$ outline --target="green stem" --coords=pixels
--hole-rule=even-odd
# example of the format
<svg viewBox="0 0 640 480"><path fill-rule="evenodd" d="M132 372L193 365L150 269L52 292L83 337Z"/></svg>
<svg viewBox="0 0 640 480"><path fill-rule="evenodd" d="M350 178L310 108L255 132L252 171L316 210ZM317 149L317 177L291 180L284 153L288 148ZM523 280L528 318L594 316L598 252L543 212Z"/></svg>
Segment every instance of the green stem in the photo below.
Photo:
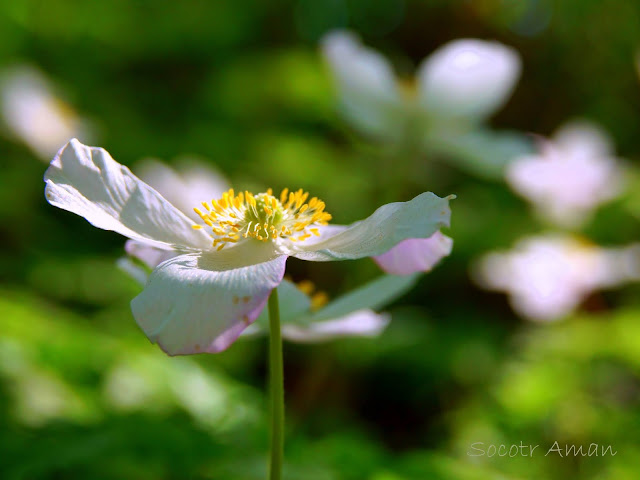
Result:
<svg viewBox="0 0 640 480"><path fill-rule="evenodd" d="M270 330L269 364L271 411L271 445L270 480L280 480L282 471L284 440L284 395L283 362L281 330L277 289L273 289L268 302Z"/></svg>

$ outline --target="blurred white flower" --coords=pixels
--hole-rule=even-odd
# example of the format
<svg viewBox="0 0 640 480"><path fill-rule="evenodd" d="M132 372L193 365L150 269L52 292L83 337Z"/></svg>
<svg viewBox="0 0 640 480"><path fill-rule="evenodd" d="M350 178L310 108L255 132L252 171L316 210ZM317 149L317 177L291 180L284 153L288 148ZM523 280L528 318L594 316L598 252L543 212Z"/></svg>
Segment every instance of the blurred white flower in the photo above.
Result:
<svg viewBox="0 0 640 480"><path fill-rule="evenodd" d="M593 291L617 286L629 281L640 279L640 245L636 244L620 248L603 248L583 242L571 236L553 235L526 238L518 242L512 251L492 253L485 256L475 265L473 274L477 282L485 288L506 292L510 297L510 302L514 310L524 317L535 321L551 321L559 319L569 314Z"/></svg>
<svg viewBox="0 0 640 480"><path fill-rule="evenodd" d="M396 77L390 63L380 54L363 46L355 35L344 31L337 31L329 34L322 40L322 49L334 78L345 114L354 125L366 133L385 138L402 139L410 132L414 133L429 129L464 129L483 120L503 105L511 93L520 74L521 66L518 54L511 48L499 43L472 39L459 39L442 46L425 59L418 68L415 79L404 83Z"/></svg>
<svg viewBox="0 0 640 480"><path fill-rule="evenodd" d="M566 125L557 131L551 140L542 143L539 154L520 157L511 162L507 169L506 178L508 182L515 191L533 203L540 214L558 225L568 227L577 227L586 221L594 207L621 194L623 186L623 170L618 160L614 157L612 144L606 133L596 126L585 122L575 122Z"/></svg>
<svg viewBox="0 0 640 480"><path fill-rule="evenodd" d="M70 138L77 137L85 141L93 140L92 129L88 121L79 117L74 110L57 95L54 88L42 72L31 66L24 65L7 69L0 74L0 104L2 111L3 122L11 134L29 146L39 158L48 162L61 146L67 142Z"/></svg>

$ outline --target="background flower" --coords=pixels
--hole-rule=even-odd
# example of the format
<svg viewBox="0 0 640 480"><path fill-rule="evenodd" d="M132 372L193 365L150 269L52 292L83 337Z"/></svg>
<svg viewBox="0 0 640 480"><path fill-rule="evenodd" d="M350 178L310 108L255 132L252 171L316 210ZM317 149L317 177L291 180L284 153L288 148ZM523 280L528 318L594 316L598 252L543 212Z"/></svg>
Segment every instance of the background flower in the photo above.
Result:
<svg viewBox="0 0 640 480"><path fill-rule="evenodd" d="M425 59L417 69L415 84L411 81L404 84L397 78L389 61L374 50L362 46L354 34L342 30L328 34L322 41L324 55L331 69L345 113L356 126L371 134L399 139L407 139L406 129L415 128L414 122L425 129L431 128L456 127L455 122L460 122L464 125L479 122L499 108L510 94L520 74L520 60L518 54L512 49L499 43L470 39L456 40L438 49Z"/></svg>
<svg viewBox="0 0 640 480"><path fill-rule="evenodd" d="M476 268L476 277L479 283L487 288L506 292L510 297L511 304L518 313L533 320L544 321L556 320L567 316L594 291L618 286L627 282L640 279L640 247L636 245L620 248L602 248L584 242L569 236L549 235L540 237L526 238L518 242L511 252L491 253L480 260Z"/></svg>
<svg viewBox="0 0 640 480"><path fill-rule="evenodd" d="M379 53L362 45L355 34L345 31L336 31L326 35L322 41L322 51L331 71L344 115L355 127L368 135L398 142L405 147L417 146L426 152L458 162L475 173L492 175L514 156L528 152L530 147L523 138L512 132L494 133L479 125L504 104L511 94L520 75L522 61L515 50L498 42L473 39L459 39L443 45L422 61L416 71L415 78L403 80L396 76L390 62Z"/></svg>
<svg viewBox="0 0 640 480"><path fill-rule="evenodd" d="M623 190L623 170L619 160L615 158L611 141L600 128L592 124L583 122L567 124L557 131L551 140L540 142L540 154L516 158L509 166L505 177L515 191L532 202L543 216L560 225L571 227L579 226L586 221L591 211L601 204L618 196Z"/></svg>
<svg viewBox="0 0 640 480"><path fill-rule="evenodd" d="M0 103L4 123L14 137L25 143L43 160L48 162L60 147L71 138L77 137L90 142L94 137L93 128L87 120L80 117L69 104L65 102L44 74L35 67L27 65L19 65L0 70Z"/></svg>

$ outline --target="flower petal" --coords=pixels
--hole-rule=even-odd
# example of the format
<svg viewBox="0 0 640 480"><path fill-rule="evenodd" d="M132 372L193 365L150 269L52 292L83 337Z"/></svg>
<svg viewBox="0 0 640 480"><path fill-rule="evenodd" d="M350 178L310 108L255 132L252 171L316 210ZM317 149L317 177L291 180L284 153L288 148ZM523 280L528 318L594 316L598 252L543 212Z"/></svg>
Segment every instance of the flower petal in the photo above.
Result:
<svg viewBox="0 0 640 480"><path fill-rule="evenodd" d="M415 239L407 239L397 245L387 252L374 258L375 261L385 272L396 275L408 275L419 271L427 272L431 270L441 259L450 254L453 246L453 240L439 231L427 238Z"/></svg>
<svg viewBox="0 0 640 480"><path fill-rule="evenodd" d="M394 123L389 115L400 104L401 98L395 75L389 62L381 55L373 50L363 47L356 36L346 31L336 31L325 36L321 43L324 56L330 66L346 115L358 126L368 133L386 136Z"/></svg>
<svg viewBox="0 0 640 480"><path fill-rule="evenodd" d="M443 227L450 226L450 209L447 201L456 197L441 198L430 192L426 192L407 202L390 203L382 206L366 219L355 223L336 234L318 242L308 244L283 241L280 245L281 252L304 260L323 261L354 259L383 254L402 241L411 238L427 238Z"/></svg>
<svg viewBox="0 0 640 480"><path fill-rule="evenodd" d="M553 140L559 149L570 155L582 157L609 157L613 155L614 149L613 142L609 134L597 125L587 121L573 121L564 125L554 133Z"/></svg>
<svg viewBox="0 0 640 480"><path fill-rule="evenodd" d="M309 296L301 291L293 284L285 279L278 287L283 338L298 342L309 342L324 341L339 337L352 336L376 336L387 326L389 319L388 315L375 313L370 308L380 308L403 294L413 286L420 275L404 276L384 275L361 287L337 298L321 309L315 312L310 312L311 303ZM268 329L268 314L265 309L259 317L243 334L248 336L267 333Z"/></svg>
<svg viewBox="0 0 640 480"><path fill-rule="evenodd" d="M489 115L503 104L511 92L520 74L521 66L520 58L515 50L497 42L490 42L472 39L461 39L449 43L438 49L423 62L418 71L419 91L420 100L432 115L439 117L465 117L482 118Z"/></svg>
<svg viewBox="0 0 640 480"><path fill-rule="evenodd" d="M374 337L380 334L390 322L390 315L386 314L378 314L371 310L364 309L353 312L341 318L332 320L312 323L307 326L293 325L294 324L283 325L282 332L284 338L291 341L302 343L309 343L326 341L341 337L351 337L355 336L366 337Z"/></svg>
<svg viewBox="0 0 640 480"><path fill-rule="evenodd" d="M133 314L137 322L151 341L158 344L168 355L190 354L206 352L215 353L225 350L261 313L271 292L281 281L285 271L286 255L265 262L233 269L219 270L218 255L209 253L202 255L189 254L173 258L160 265L150 276L146 288L131 303Z"/></svg>
<svg viewBox="0 0 640 480"><path fill-rule="evenodd" d="M202 202L221 197L223 192L229 189L229 183L224 176L211 166L191 161L177 165L177 171L163 163L153 159L144 159L135 171L141 179L157 191L173 205L197 223L202 223L201 218L194 212L193 208L199 206Z"/></svg>
<svg viewBox="0 0 640 480"><path fill-rule="evenodd" d="M128 240L125 244L125 250L127 254L138 259L144 263L149 267L153 269L165 261L180 254L173 250L165 250L157 248L135 240Z"/></svg>
<svg viewBox="0 0 640 480"><path fill-rule="evenodd" d="M506 169L506 179L513 190L530 201L542 216L563 227L576 228L586 221L597 206L614 198L621 193L625 187L625 172L621 162L611 154L612 148L604 132L592 125L584 123L573 123L562 127L554 137L553 141L540 142L540 153L517 157Z"/></svg>
<svg viewBox="0 0 640 480"><path fill-rule="evenodd" d="M96 227L117 232L132 239L161 248L168 249L176 246L199 249L210 248L210 239L204 231L192 229L193 222L169 203L154 190L136 177L126 167L119 164L102 148L88 147L73 139L59 151L47 170L44 177L46 184L45 194L48 201L53 205L84 217Z"/></svg>

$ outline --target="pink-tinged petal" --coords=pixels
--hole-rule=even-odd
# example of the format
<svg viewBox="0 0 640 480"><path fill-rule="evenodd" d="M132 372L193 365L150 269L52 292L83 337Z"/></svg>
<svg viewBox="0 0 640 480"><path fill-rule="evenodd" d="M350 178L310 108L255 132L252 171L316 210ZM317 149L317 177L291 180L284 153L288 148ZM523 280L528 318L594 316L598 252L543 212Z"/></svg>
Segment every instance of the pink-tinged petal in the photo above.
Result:
<svg viewBox="0 0 640 480"><path fill-rule="evenodd" d="M622 192L625 186L625 171L620 161L611 153L612 147L604 131L593 125L584 122L568 124L560 129L550 141L540 141L539 154L516 157L506 168L506 179L512 189L531 202L542 216L561 226L574 228L585 222L596 207L614 198Z"/></svg>
<svg viewBox="0 0 640 480"><path fill-rule="evenodd" d="M351 313L343 317L332 320L317 322L313 322L306 326L291 324L283 325L282 333L284 338L293 342L306 343L312 343L332 340L337 338L346 337L373 337L377 336L386 328L390 321L390 316L387 314L378 314L368 309L363 309Z"/></svg>
<svg viewBox="0 0 640 480"><path fill-rule="evenodd" d="M346 260L381 255L403 241L412 238L427 238L443 227L449 227L451 210L448 202L456 196L441 198L430 192L425 192L407 202L397 202L384 205L379 208L370 216L347 227L338 226L328 235L321 234L326 227L320 229L321 237L320 241L307 243L310 238L302 242L293 243L284 239L278 246L282 253L305 260L320 261Z"/></svg>
<svg viewBox="0 0 640 480"><path fill-rule="evenodd" d="M179 247L186 249L208 249L211 245L209 236L202 230L192 229L193 222L150 187L136 177L124 166L117 163L103 148L87 147L74 138L59 151L47 170L44 177L46 184L45 195L48 201L53 205L81 216L96 227L117 232L129 238L164 249Z"/></svg>
<svg viewBox="0 0 640 480"><path fill-rule="evenodd" d="M153 343L157 343L168 355L181 355L207 352L215 353L225 350L234 342L244 329L257 319L264 307L271 292L282 280L285 268L286 255L260 263L222 270L226 263L217 257L225 256L209 253L200 255L192 254L179 256L165 262L152 272L145 288L131 303L133 314L138 324Z"/></svg>
<svg viewBox="0 0 640 480"><path fill-rule="evenodd" d="M438 231L429 238L421 239L409 239L400 243L387 252L379 256L373 257L375 261L385 272L396 275L407 275L418 272L429 272L441 259L450 254L453 246L453 240L447 236Z"/></svg>

